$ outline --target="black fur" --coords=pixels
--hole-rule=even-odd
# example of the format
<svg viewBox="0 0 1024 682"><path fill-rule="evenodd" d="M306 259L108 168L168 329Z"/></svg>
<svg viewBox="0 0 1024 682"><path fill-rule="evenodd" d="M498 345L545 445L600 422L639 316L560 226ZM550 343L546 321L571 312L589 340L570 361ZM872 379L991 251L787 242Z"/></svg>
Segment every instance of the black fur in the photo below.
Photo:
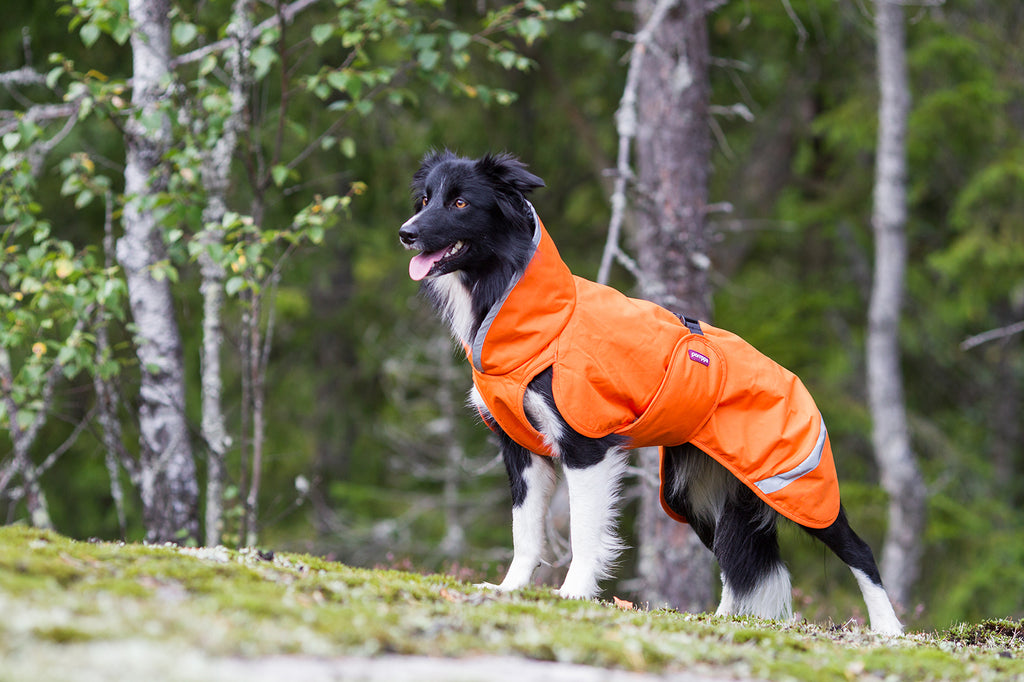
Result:
<svg viewBox="0 0 1024 682"><path fill-rule="evenodd" d="M463 253L447 267L447 272L459 271L473 294L473 313L477 322L502 294L513 275L524 269L531 254L530 241L533 230L533 219L525 197L529 192L545 185L541 179L527 171L524 165L509 154L487 155L478 160L463 159L447 151L429 153L413 178L414 211L430 221L431 230L419 230L419 223L399 233L404 244L414 244L422 251L436 251L461 240L468 244ZM464 209L456 208L455 202L460 199L468 203Z"/></svg>
<svg viewBox="0 0 1024 682"><path fill-rule="evenodd" d="M533 458L529 452L506 435L499 427L495 429L498 437L504 463L509 481L513 508L519 507L524 503L527 493L527 485L522 472L534 465Z"/></svg>
<svg viewBox="0 0 1024 682"><path fill-rule="evenodd" d="M586 437L574 430L563 418L554 401L552 384L553 374L551 368L547 368L537 375L530 383L529 389L541 395L548 407L557 418L563 434L560 444L564 466L573 469L583 469L597 464L603 460L609 450L615 447L623 447L626 443L626 439L614 434L597 439ZM538 428L538 424L534 423L534 428Z"/></svg>

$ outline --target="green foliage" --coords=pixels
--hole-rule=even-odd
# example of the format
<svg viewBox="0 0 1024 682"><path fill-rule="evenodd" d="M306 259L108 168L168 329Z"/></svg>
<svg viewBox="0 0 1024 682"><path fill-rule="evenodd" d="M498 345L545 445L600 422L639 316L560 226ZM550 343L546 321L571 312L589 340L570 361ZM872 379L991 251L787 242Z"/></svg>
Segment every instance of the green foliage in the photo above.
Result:
<svg viewBox="0 0 1024 682"><path fill-rule="evenodd" d="M0 201L4 205L3 219L7 224L0 236L0 251L4 254L0 277L0 345L10 355L12 384L3 388L18 408L19 428L24 429L36 419L39 412L51 408L42 401L52 373L59 372L67 379L74 379L81 371L110 378L118 372L118 364L113 358L97 356L93 325L109 318L121 319L126 289L116 270L104 267L101 257L95 248L77 249L71 242L53 236L51 223L40 217L43 208L32 199L36 185L27 157L19 145L31 145L33 136L23 134L19 141L5 140L6 151L0 157ZM6 401L0 401L0 426L11 417ZM69 184L85 186L89 182L80 175L69 173ZM77 193L76 206L88 190Z"/></svg>

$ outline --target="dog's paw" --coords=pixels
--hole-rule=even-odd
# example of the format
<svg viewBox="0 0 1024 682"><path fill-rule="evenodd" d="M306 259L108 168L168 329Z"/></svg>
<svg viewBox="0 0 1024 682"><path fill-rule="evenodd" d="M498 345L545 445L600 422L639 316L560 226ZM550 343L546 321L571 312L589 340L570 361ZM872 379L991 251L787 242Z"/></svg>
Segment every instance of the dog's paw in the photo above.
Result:
<svg viewBox="0 0 1024 682"><path fill-rule="evenodd" d="M558 596L564 599L589 600L596 598L596 591L575 589L564 585L555 591Z"/></svg>

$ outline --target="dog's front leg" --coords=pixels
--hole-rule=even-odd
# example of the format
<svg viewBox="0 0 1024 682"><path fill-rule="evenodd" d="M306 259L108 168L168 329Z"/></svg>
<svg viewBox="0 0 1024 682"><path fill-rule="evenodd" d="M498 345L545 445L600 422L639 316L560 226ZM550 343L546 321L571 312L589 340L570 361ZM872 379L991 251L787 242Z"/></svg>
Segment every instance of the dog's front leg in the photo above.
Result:
<svg viewBox="0 0 1024 682"><path fill-rule="evenodd" d="M535 569L541 562L545 546L545 522L549 503L556 481L554 469L549 458L532 454L503 435L502 439L502 453L510 481L513 505L512 520L513 542L513 558L505 577L497 589L504 591L519 589L529 584Z"/></svg>
<svg viewBox="0 0 1024 682"><path fill-rule="evenodd" d="M625 453L618 446L600 452L599 458L592 456L576 458L568 454L564 457L565 473L569 496L572 561L559 593L561 597L587 599L597 597L599 590L599 580L609 576L616 557L624 548L616 533L620 485L627 465ZM600 441L591 441L592 445L598 446Z"/></svg>

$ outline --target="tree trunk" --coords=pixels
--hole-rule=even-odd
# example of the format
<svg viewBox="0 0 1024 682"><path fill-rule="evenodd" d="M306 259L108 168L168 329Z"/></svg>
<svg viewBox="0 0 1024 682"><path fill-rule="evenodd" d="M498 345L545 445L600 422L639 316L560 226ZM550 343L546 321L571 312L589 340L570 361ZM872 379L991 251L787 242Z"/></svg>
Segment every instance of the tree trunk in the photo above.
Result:
<svg viewBox="0 0 1024 682"><path fill-rule="evenodd" d="M169 121L161 108L169 76L170 44L169 0L129 0L129 14L134 26L131 38L133 61L132 104L137 114L127 122L125 181L124 234L117 244L117 257L125 273L131 311L136 328L136 350L141 373L139 408L141 459L140 486L147 542L198 540L198 487L185 412L184 370L180 335L175 316L169 279L159 273L167 256L162 233L152 209L155 198L167 181L161 173L162 158L169 145Z"/></svg>
<svg viewBox="0 0 1024 682"><path fill-rule="evenodd" d="M652 33L650 47L646 47L637 92L636 148L639 203L636 230L636 250L644 297L685 314L707 320L711 317L705 216L710 158L708 48L704 0L681 0L665 14ZM638 571L645 599L655 605L665 603L683 610L704 611L713 605L713 559L690 528L666 516L660 506L657 487L658 472L656 452L650 451L640 455L644 472L638 533ZM655 4L648 0L636 4L637 26L646 26Z"/></svg>
<svg viewBox="0 0 1024 682"><path fill-rule="evenodd" d="M205 545L212 546L220 542L223 529L223 502L226 451L232 442L227 432L222 405L223 380L220 357L223 344L222 314L224 299L225 267L204 249L199 254L201 281L200 289L203 299L203 339L201 353L202 433L208 452L205 527ZM252 29L251 0L235 0L227 35L235 41L234 51L229 53L231 76L228 89L231 105L220 135L203 160L201 171L208 198L203 213L204 230L201 238L204 244L219 245L224 242L223 219L227 210L227 194L232 160L237 147L238 135L244 125L244 114L249 82L249 55Z"/></svg>
<svg viewBox="0 0 1024 682"><path fill-rule="evenodd" d="M97 371L92 374L97 408L97 422L100 428L106 466L110 480L110 490L118 520L122 538L126 538L128 529L123 490L120 478L120 464L124 466L133 482L138 481L138 468L134 466L123 445L121 424L117 417L117 407L121 399L113 379L104 378L103 372ZM105 212L103 246L104 263L107 268L114 266L114 193L108 189L104 197ZM101 308L96 329L95 355L97 366L108 360L112 354L108 326L105 311Z"/></svg>
<svg viewBox="0 0 1024 682"><path fill-rule="evenodd" d="M869 309L867 348L867 375L869 399L873 422L873 444L883 487L889 496L888 527L882 553L881 574L890 595L897 604L907 605L910 591L918 575L925 514L925 488L910 445L903 394L898 336L907 254L905 230L906 214L906 132L909 104L902 6L895 2L876 0L876 19L878 72L880 90L879 127L872 223L875 240L875 270Z"/></svg>

